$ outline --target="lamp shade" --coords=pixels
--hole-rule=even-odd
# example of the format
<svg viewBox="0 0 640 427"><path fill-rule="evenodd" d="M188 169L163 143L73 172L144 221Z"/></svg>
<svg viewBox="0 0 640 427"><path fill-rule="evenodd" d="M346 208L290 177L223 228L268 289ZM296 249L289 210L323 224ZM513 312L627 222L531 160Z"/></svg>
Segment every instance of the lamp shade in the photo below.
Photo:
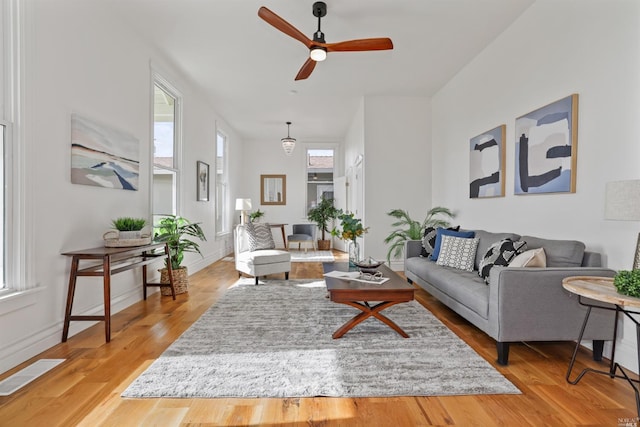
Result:
<svg viewBox="0 0 640 427"><path fill-rule="evenodd" d="M252 208L252 204L251 199L243 199L240 198L236 199L236 207L235 205L236 210L245 211L245 210L249 210Z"/></svg>
<svg viewBox="0 0 640 427"><path fill-rule="evenodd" d="M294 151L296 139L288 137L286 138L282 138L282 141L281 139L283 150L284 150L286 155L292 155L293 151Z"/></svg>
<svg viewBox="0 0 640 427"><path fill-rule="evenodd" d="M288 128L287 133L287 137L281 139L282 146L284 151L286 155L291 156L295 147L296 139L291 137L290 136L289 131L291 123L292 122L286 122Z"/></svg>
<svg viewBox="0 0 640 427"><path fill-rule="evenodd" d="M616 220L627 220L640 221L640 180L626 180L607 183L606 188L605 213L605 219Z"/></svg>

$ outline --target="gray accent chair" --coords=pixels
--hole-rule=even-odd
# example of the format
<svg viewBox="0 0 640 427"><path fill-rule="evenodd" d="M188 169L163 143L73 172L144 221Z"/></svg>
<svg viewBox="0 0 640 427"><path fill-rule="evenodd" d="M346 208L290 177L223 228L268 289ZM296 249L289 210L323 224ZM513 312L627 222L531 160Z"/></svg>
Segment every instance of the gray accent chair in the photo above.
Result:
<svg viewBox="0 0 640 427"><path fill-rule="evenodd" d="M316 250L316 238L317 228L315 224L294 224L292 227L293 234L289 235L287 239L287 249L290 249L290 243L298 243L298 250L301 250L301 243L310 243L312 248ZM306 246L305 245L305 253L309 247Z"/></svg>
<svg viewBox="0 0 640 427"><path fill-rule="evenodd" d="M474 272L469 272L439 265L428 257L421 257L422 241L407 241L405 245L404 269L408 282L416 284L491 337L496 340L497 362L502 365L508 365L509 346L510 342L545 341L576 341L587 309L578 303L578 298L562 288L562 279L572 276L590 276L613 277L616 271L601 267L601 254L584 250L585 246L582 242L567 240L553 240L507 233L494 233L475 229L475 235L479 240ZM478 264L491 244L504 238L521 239L527 242L527 249L544 248L547 260L547 268L510 267L496 266L491 271L488 285L478 274ZM612 340L614 327L614 313L604 310L594 310L591 315L583 338L593 340L593 360L601 360L605 340Z"/></svg>
<svg viewBox="0 0 640 427"><path fill-rule="evenodd" d="M234 231L234 252L236 269L239 273L239 277L243 273L255 277L255 284L258 285L259 280L259 276L278 273L285 273L285 279L289 280L289 273L291 269L291 254L287 251L276 249L267 249L252 251L250 249L248 238L248 233L245 225L237 225Z"/></svg>

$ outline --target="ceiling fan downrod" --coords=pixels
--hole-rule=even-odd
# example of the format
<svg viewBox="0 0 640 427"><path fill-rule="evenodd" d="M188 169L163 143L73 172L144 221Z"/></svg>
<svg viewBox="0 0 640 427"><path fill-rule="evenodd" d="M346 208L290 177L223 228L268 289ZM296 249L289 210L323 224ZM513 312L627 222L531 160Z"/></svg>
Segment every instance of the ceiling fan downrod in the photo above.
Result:
<svg viewBox="0 0 640 427"><path fill-rule="evenodd" d="M313 40L320 43L325 43L324 35L321 30L321 18L325 16L327 12L327 8L326 3L320 1L314 3L312 11L314 16L318 17L318 28L316 33L314 33Z"/></svg>

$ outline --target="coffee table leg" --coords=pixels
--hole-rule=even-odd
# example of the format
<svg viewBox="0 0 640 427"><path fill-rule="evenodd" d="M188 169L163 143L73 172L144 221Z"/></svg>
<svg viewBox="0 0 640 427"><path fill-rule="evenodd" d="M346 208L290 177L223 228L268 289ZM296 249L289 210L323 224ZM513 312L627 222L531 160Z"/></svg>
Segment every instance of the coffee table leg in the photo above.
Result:
<svg viewBox="0 0 640 427"><path fill-rule="evenodd" d="M342 337L347 332L368 318L373 316L390 327L403 337L408 338L410 337L394 322L387 317L380 313L383 310L400 302L401 301L391 302L382 302L372 307L356 301L341 301L341 303L354 307L362 311L333 333L332 338L337 339Z"/></svg>

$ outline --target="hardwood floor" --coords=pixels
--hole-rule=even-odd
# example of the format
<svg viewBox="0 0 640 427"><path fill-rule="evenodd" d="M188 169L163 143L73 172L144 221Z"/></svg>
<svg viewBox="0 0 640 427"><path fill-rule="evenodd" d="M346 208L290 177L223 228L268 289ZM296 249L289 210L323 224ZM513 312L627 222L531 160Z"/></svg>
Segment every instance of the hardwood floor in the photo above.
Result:
<svg viewBox="0 0 640 427"><path fill-rule="evenodd" d="M0 426L171 426L175 425L224 426L429 426L437 425L520 426L614 426L637 421L634 392L625 381L588 373L576 387L565 383L565 374L573 349L572 343L512 344L509 367L496 366L495 342L423 291L417 291L417 299L518 387L522 395L496 395L429 397L361 398L220 399L122 399L119 395L130 383L238 279L233 262L219 261L190 277L190 290L173 301L157 293L112 316L112 342L105 344L102 322L5 374L2 379L40 358L66 358L66 362L10 396L0 398ZM294 279L322 277L322 268L320 263L294 263L290 278ZM593 362L589 350L580 352L576 370L587 366L602 369L606 364ZM336 252L337 256L344 258L344 253Z"/></svg>

